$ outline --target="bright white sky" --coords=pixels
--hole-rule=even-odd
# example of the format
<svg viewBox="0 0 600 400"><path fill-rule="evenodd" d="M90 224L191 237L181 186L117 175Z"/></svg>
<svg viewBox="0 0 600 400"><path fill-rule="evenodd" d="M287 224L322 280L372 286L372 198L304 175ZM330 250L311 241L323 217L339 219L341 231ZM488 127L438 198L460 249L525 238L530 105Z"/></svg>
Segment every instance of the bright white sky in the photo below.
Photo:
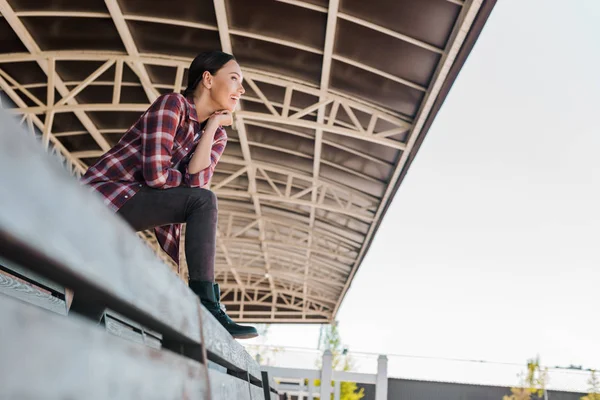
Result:
<svg viewBox="0 0 600 400"><path fill-rule="evenodd" d="M539 353L544 365L576 365L600 369L600 133L600 0L499 0L475 47L462 70L392 204L338 314L341 336L351 351L406 354L522 363ZM315 348L318 338L319 326L284 325L271 327L268 340L271 344Z"/></svg>

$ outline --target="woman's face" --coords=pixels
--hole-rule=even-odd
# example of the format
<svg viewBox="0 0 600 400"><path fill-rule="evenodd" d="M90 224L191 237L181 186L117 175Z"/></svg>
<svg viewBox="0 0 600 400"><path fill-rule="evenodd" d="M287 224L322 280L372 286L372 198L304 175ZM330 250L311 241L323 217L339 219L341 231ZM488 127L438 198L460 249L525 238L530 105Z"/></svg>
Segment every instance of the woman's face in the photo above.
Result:
<svg viewBox="0 0 600 400"><path fill-rule="evenodd" d="M235 60L231 60L220 69L217 72L212 78L212 84L210 90L212 100L215 102L219 110L228 110L232 112L234 111L238 104L241 96L245 93L245 91L242 85L243 77L241 69L239 65Z"/></svg>

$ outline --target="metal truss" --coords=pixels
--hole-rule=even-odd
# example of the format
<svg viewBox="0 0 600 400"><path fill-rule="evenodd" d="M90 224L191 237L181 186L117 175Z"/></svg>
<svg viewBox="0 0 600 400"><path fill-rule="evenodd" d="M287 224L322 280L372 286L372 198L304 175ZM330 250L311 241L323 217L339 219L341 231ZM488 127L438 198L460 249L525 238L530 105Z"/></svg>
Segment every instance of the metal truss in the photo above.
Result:
<svg viewBox="0 0 600 400"><path fill-rule="evenodd" d="M33 135L39 136L50 152L56 155L73 175L80 176L87 167L81 160L100 156L110 147L104 135L118 134L123 130L97 129L87 112L144 111L162 90L181 92L184 73L191 59L166 55L140 53L125 21L141 21L218 31L223 51L232 52L231 35L248 37L323 55L320 84L316 85L296 79L242 66L248 94L243 99L246 106L235 113L234 128L237 134L229 140L239 145L240 155L223 155L209 187L219 196L219 217L216 264L217 279L222 283L222 298L232 316L241 321L258 322L325 322L333 319L370 242L421 129L482 1L447 0L462 6L461 14L446 48L440 49L405 35L338 11L339 0L331 0L327 8L295 0L277 0L328 14L323 50L280 39L234 29L228 26L227 10L224 0L214 0L217 26L154 17L123 14L116 0L105 0L108 13L45 11L14 12L7 0L0 0L0 11L27 49L29 53L0 54L0 87L16 106L8 111L17 115ZM333 53L338 19L344 19L410 43L442 56L431 84L425 87ZM74 18L112 18L127 53L89 51L42 51L19 19L26 16L66 16ZM352 65L425 93L425 98L417 115L414 119L356 97L337 92L329 87L332 60ZM251 139L250 128L275 131L314 142L313 152ZM379 179L367 173L364 168L349 167L322 157L323 145L345 152L371 167L392 170L391 176ZM56 62L67 61L99 61L100 66L83 80L66 82L56 73ZM36 62L46 74L46 81L27 84L20 83L2 68L4 63ZM313 162L310 171L290 165L260 161L252 157L252 149L263 149ZM106 103L84 104L76 100L78 94L92 86L112 87L112 100ZM391 163L347 144L347 138L381 146L398 153L397 162ZM358 189L348 180L343 182L322 176L323 165L343 175L384 187L379 195ZM52 130L53 118L60 113L73 113L86 130L56 132ZM99 149L68 152L60 140L77 135L91 135ZM183 269L179 271L160 250L151 232L142 232L140 237L185 280L186 276L185 251L181 254ZM148 72L153 66L169 67L172 72L172 84L153 83ZM131 103L122 100L122 87L141 87L149 102ZM123 81L124 64L134 72L139 81ZM30 91L37 88L47 88L47 101L43 102ZM106 71L114 69L114 80L99 79ZM253 111L252 104L261 104L263 111ZM62 98L54 98L55 88Z"/></svg>
<svg viewBox="0 0 600 400"><path fill-rule="evenodd" d="M332 59L348 64L424 92L428 89L405 78L401 78L348 58L333 54L331 49L321 49L266 35L249 32L237 29L230 29L227 25L227 16L224 3L219 1L215 1L215 10L217 17L217 26L208 24L191 22L153 16L131 15L124 15L120 9L116 0L105 0L109 13L93 12L34 11L13 12L15 17L63 17L67 16L73 18L112 18L129 55L135 55L139 54L130 32L125 21L140 21L173 26L178 26L211 31L218 31L223 49L231 51L231 42L229 38L231 35L259 40L313 53L327 56ZM402 34L347 14L336 12L333 20L340 18L369 28L438 54L443 54L443 50L407 35ZM149 98L153 98L155 94L152 90L147 73L142 67L136 64L135 73L142 78L145 90ZM305 8L327 13L328 8L313 5L298 0L276 0ZM229 42L229 47L223 45Z"/></svg>

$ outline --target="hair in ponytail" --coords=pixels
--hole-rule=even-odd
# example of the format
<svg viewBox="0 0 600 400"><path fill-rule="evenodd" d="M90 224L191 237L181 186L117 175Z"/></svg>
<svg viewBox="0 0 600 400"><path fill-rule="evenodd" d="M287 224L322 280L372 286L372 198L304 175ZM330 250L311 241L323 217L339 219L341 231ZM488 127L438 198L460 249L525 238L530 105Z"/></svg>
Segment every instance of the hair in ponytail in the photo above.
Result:
<svg viewBox="0 0 600 400"><path fill-rule="evenodd" d="M191 96L202 79L204 71L207 71L213 75L227 63L235 58L233 55L219 51L212 51L208 52L204 52L195 57L190 66L188 72L188 82L187 87L184 92L185 97Z"/></svg>

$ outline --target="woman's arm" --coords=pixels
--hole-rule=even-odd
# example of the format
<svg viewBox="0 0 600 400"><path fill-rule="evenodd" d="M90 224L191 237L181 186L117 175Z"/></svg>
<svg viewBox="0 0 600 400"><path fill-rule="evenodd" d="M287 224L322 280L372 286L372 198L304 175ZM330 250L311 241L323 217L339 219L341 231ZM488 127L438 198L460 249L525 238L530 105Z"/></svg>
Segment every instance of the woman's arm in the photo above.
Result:
<svg viewBox="0 0 600 400"><path fill-rule="evenodd" d="M162 95L154 102L136 125L140 131L142 146L141 150L142 162L142 171L145 182L150 187L160 189L166 189L180 186L183 179L182 173L176 169L171 168L172 151L174 140L183 112L182 97L175 94Z"/></svg>
<svg viewBox="0 0 600 400"><path fill-rule="evenodd" d="M215 133L217 132L218 126L213 121L209 120L201 136L188 167L188 172L191 174L195 174L209 167L211 163L211 159L210 155Z"/></svg>
<svg viewBox="0 0 600 400"><path fill-rule="evenodd" d="M211 116L197 145L193 155L189 163L186 167L186 173L184 179L184 185L192 187L203 187L208 183L213 174L216 165L226 146L227 138L225 130L219 126L223 125L226 126L231 125L231 114L227 112Z"/></svg>

